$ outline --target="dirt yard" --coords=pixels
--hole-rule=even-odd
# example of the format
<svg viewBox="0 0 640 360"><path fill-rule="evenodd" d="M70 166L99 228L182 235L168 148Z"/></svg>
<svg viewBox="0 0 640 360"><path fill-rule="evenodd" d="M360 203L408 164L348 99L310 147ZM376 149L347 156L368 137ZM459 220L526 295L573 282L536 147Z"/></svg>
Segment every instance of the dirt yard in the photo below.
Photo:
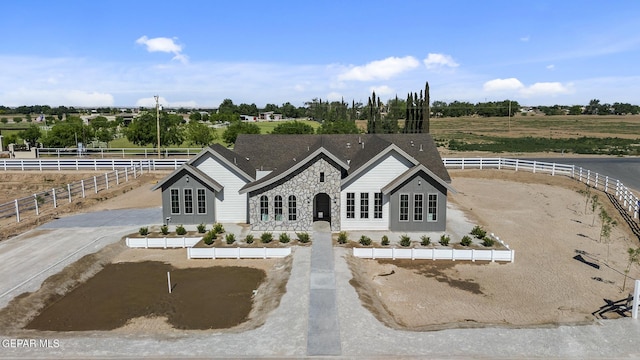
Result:
<svg viewBox="0 0 640 360"><path fill-rule="evenodd" d="M585 186L566 178L521 172L484 170L451 171L454 187L459 191L449 198L468 218L506 241L517 252L514 264L431 261L378 261L347 258L353 274L352 284L356 287L362 302L382 321L390 327L417 330L430 330L454 327L473 327L490 325L520 327L591 322L598 311L609 301L616 301L626 298L633 285L628 280L625 293L621 291L627 259L626 249L638 246L638 241L604 196L599 193L599 201L618 222L608 241L599 241L599 220L585 204L586 197L578 192ZM19 330L27 325L41 310L60 300L63 294L84 283L104 267L129 266L124 264L154 262L154 272L161 272L157 291L166 292L166 269L206 268L201 271L228 271L211 266L211 262L187 260L183 250L161 250L127 249L121 241L84 258L48 280L38 292L19 296L0 312L0 327ZM247 321L224 331L238 332L257 327L264 323L270 311L278 306L289 277L292 261L290 257L282 260L242 260L242 266L263 271L267 276L257 290ZM158 176L141 179L137 187L132 185L65 211L74 212L160 205L160 193L148 191ZM172 332L183 326L171 319L173 310L129 313L125 324L114 331L126 334ZM234 260L216 260L216 266L232 267L239 264ZM599 270L573 258L580 254L586 262L598 265ZM636 279L640 275L635 264L628 275ZM214 306L208 298L204 297L198 306ZM180 280L175 289L178 293L184 280ZM608 312L603 316L616 317L615 313ZM173 307L170 303L164 303L165 309Z"/></svg>
<svg viewBox="0 0 640 360"><path fill-rule="evenodd" d="M366 260L348 257L353 276L352 284L357 288L362 302L382 321L391 327L418 330L429 330L453 327L471 327L492 325L521 327L593 322L595 313L607 304L607 300L616 301L626 298L632 290L632 281L628 281L623 293L624 270L627 265L627 248L638 246L638 241L619 215L614 216L618 224L613 230L609 241L599 241L600 223L588 206L585 213L585 196L577 191L585 189L583 185L564 177L552 177L548 175L485 170L481 171L452 171L453 186L460 193L450 196L451 201L473 221L503 239L516 252L515 263L500 264L483 262L407 261ZM609 214L614 215L615 211L605 196L600 193L599 200ZM629 274L633 278L640 276L639 268L635 265ZM595 268L575 259L577 255L600 268ZM620 317L614 312L604 312L604 316L610 318Z"/></svg>

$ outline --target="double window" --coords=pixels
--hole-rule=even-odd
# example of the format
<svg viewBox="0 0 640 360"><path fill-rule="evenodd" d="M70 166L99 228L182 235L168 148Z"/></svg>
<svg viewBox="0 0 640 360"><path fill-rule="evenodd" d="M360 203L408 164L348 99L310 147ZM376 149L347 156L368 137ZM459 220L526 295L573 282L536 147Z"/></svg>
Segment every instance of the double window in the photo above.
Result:
<svg viewBox="0 0 640 360"><path fill-rule="evenodd" d="M172 188L169 190L170 196L171 214L177 215L180 214L194 214L195 211L198 215L207 214L207 208L206 189L202 188L196 189L195 200L194 197L194 193L192 188L186 188L182 189L176 188Z"/></svg>
<svg viewBox="0 0 640 360"><path fill-rule="evenodd" d="M433 222L437 221L438 194L428 194L427 218L427 221Z"/></svg>

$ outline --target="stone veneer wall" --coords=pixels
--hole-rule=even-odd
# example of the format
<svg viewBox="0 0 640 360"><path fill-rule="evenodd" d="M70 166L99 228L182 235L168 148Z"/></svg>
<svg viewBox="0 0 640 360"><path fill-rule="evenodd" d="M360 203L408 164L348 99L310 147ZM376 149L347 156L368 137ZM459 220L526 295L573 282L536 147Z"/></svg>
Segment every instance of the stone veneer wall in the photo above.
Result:
<svg viewBox="0 0 640 360"><path fill-rule="evenodd" d="M296 172L278 183L270 186L264 192L257 191L249 193L249 217L252 231L311 231L313 222L313 208L315 195L319 193L326 193L330 196L331 216L331 231L340 231L340 204L341 170L339 166L324 156L320 156L316 159L312 160L311 164L305 168ZM269 221L260 221L260 197L264 195L268 196L269 202L268 208L269 212ZM291 194L296 196L297 221L288 221L288 198ZM283 221L275 221L274 204L274 198L278 195L282 196L283 204ZM320 182L320 172L325 174L325 182Z"/></svg>

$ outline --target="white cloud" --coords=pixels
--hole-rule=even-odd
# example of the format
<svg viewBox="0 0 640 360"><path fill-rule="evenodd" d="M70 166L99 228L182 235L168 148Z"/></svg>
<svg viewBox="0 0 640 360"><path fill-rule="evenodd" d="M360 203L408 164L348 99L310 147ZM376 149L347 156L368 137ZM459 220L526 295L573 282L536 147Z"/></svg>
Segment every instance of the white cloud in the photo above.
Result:
<svg viewBox="0 0 640 360"><path fill-rule="evenodd" d="M380 86L373 86L369 88L369 92L371 93L371 92L375 91L377 97L383 96L387 96L393 94L394 94L394 90L388 86L386 85L382 85Z"/></svg>
<svg viewBox="0 0 640 360"><path fill-rule="evenodd" d="M343 95L337 92L331 92L327 94L326 99L330 101L339 101L343 99Z"/></svg>
<svg viewBox="0 0 640 360"><path fill-rule="evenodd" d="M524 36L520 38L520 41L525 42L529 42L530 38L530 36L528 35L526 36Z"/></svg>
<svg viewBox="0 0 640 360"><path fill-rule="evenodd" d="M555 65L553 64L549 64L551 65L548 65L547 64L546 69L551 70L555 70Z"/></svg>
<svg viewBox="0 0 640 360"><path fill-rule="evenodd" d="M559 82L539 82L532 85L523 89L519 92L524 96L554 96L562 94L568 94L572 92L572 84L565 85Z"/></svg>
<svg viewBox="0 0 640 360"><path fill-rule="evenodd" d="M429 53L427 57L423 61L427 69L432 70L438 70L446 68L455 68L459 66L459 64L453 60L451 56L444 54L433 53Z"/></svg>
<svg viewBox="0 0 640 360"><path fill-rule="evenodd" d="M524 86L518 79L514 78L509 78L505 79L496 79L485 82L483 86L483 91L494 92L509 91L518 90L524 88Z"/></svg>
<svg viewBox="0 0 640 360"><path fill-rule="evenodd" d="M158 52L171 53L175 55L171 60L176 60L184 63L188 63L188 57L182 53L182 46L176 43L177 38L167 38L165 37L149 38L145 35L136 40L136 43L145 46L148 52Z"/></svg>
<svg viewBox="0 0 640 360"><path fill-rule="evenodd" d="M486 92L497 93L502 93L520 96L527 98L536 97L553 97L562 94L569 94L573 92L573 83L563 84L559 82L540 82L527 86L526 86L519 80L515 78L509 78L505 79L496 79L485 82L482 89Z"/></svg>
<svg viewBox="0 0 640 360"><path fill-rule="evenodd" d="M402 58L396 57L389 57L385 59L373 61L363 66L353 66L348 70L338 76L338 80L342 81L349 80L363 81L380 80L387 80L399 74L415 68L419 66L418 60L411 56L407 56Z"/></svg>

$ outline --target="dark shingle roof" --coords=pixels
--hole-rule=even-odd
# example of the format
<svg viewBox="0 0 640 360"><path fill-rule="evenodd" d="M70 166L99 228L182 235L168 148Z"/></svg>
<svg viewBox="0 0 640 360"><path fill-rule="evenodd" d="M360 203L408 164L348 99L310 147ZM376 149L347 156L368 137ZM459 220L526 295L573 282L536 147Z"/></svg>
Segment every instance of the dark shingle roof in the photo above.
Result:
<svg viewBox="0 0 640 360"><path fill-rule="evenodd" d="M244 158L249 158L250 165L259 170L269 170L278 173L287 170L294 158L298 160L303 159L322 146L343 162L350 164L348 174L356 171L371 159L393 144L420 163L429 169L437 176L446 182L451 182L450 177L444 165L433 140L429 134L346 134L324 135L258 135L240 134L237 139L233 152Z"/></svg>

